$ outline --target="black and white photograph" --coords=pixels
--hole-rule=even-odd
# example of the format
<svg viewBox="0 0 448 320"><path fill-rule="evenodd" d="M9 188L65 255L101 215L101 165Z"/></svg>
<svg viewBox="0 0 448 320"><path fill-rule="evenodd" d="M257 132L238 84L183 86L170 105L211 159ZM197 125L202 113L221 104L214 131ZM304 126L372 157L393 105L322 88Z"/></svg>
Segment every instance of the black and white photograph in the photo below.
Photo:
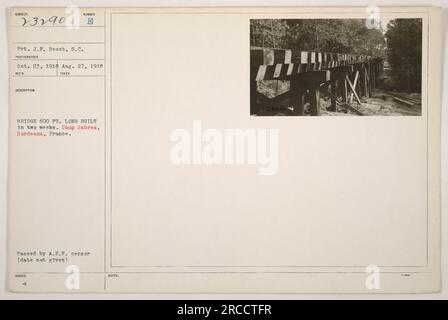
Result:
<svg viewBox="0 0 448 320"><path fill-rule="evenodd" d="M250 115L257 116L421 116L422 64L422 18L381 19L374 21L359 19L251 19L250 24Z"/></svg>

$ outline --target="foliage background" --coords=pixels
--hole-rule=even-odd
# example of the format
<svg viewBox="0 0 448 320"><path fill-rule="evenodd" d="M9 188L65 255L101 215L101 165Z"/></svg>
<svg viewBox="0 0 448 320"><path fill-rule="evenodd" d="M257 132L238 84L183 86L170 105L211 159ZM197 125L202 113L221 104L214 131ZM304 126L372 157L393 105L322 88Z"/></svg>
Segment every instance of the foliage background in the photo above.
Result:
<svg viewBox="0 0 448 320"><path fill-rule="evenodd" d="M250 39L252 47L294 49L308 51L360 54L384 58L390 70L390 77L388 84L392 90L404 90L410 92L421 92L421 67L422 23L421 19L400 19L390 20L386 25L380 24L379 28L368 28L364 19L259 19L250 21Z"/></svg>

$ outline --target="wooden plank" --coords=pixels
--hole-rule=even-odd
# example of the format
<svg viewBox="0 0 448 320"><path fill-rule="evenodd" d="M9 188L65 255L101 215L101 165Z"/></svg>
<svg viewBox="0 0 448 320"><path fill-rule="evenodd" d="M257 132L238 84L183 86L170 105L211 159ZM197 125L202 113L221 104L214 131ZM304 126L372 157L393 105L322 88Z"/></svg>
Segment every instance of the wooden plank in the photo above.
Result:
<svg viewBox="0 0 448 320"><path fill-rule="evenodd" d="M355 74L355 77L353 83L353 87L356 88L358 80L359 75L359 71L357 70ZM350 93L349 103L352 103L353 101L353 92Z"/></svg>
<svg viewBox="0 0 448 320"><path fill-rule="evenodd" d="M282 74L282 68L286 71L285 72L286 74L287 66L288 65L278 64L277 64L276 63L274 72L273 77L275 79L280 78ZM284 69L283 67L284 65L285 67Z"/></svg>
<svg viewBox="0 0 448 320"><path fill-rule="evenodd" d="M371 60L377 62L381 62L381 59L373 58L363 55L356 55L340 53L314 52L310 52L293 49L283 49L251 47L250 51L251 65L273 65L281 63L283 64L296 63L311 63L333 61L345 61L349 64L367 60Z"/></svg>
<svg viewBox="0 0 448 320"><path fill-rule="evenodd" d="M361 85L362 95L366 97L368 96L368 91L367 74L367 70L365 66L363 65L361 76Z"/></svg>
<svg viewBox="0 0 448 320"><path fill-rule="evenodd" d="M346 81L348 84L356 99L359 105L360 104L361 106L361 102L357 94L355 89L348 76L346 74Z"/></svg>
<svg viewBox="0 0 448 320"><path fill-rule="evenodd" d="M257 81L261 81L266 79L267 77L267 72L268 66L264 65L261 65L259 68L257 74L256 72L256 76L255 80Z"/></svg>
<svg viewBox="0 0 448 320"><path fill-rule="evenodd" d="M263 65L272 65L276 64L275 55L275 51L272 49L263 49Z"/></svg>
<svg viewBox="0 0 448 320"><path fill-rule="evenodd" d="M347 99L347 84L346 77L344 77L340 79L339 82L341 85L340 91L341 90L342 101L346 103L348 102Z"/></svg>
<svg viewBox="0 0 448 320"><path fill-rule="evenodd" d="M290 98L293 94L293 90L291 90L286 92L276 96L277 97L270 98L257 91L255 94L256 102L264 106L273 106L278 105L285 101L286 99L290 99Z"/></svg>
<svg viewBox="0 0 448 320"><path fill-rule="evenodd" d="M331 71L327 70L322 70L320 71L316 71L308 72L301 74L300 75L301 81L309 83L322 83L330 80Z"/></svg>
<svg viewBox="0 0 448 320"><path fill-rule="evenodd" d="M308 52L304 51L301 51L301 63L303 64L307 64L308 62Z"/></svg>
<svg viewBox="0 0 448 320"><path fill-rule="evenodd" d="M291 64L293 62L292 59L292 50L290 50L286 49L284 55L284 59L283 63L287 64Z"/></svg>
<svg viewBox="0 0 448 320"><path fill-rule="evenodd" d="M251 66L256 66L263 65L264 63L263 54L263 50L261 49L251 49L250 52L250 62Z"/></svg>
<svg viewBox="0 0 448 320"><path fill-rule="evenodd" d="M353 72L353 66L349 65L351 66L338 66L333 68L332 72L335 72L343 74L344 73L349 73Z"/></svg>
<svg viewBox="0 0 448 320"><path fill-rule="evenodd" d="M291 63L292 54L292 50L276 49L251 49L250 53L251 65L275 65L281 63Z"/></svg>
<svg viewBox="0 0 448 320"><path fill-rule="evenodd" d="M393 98L393 99L398 102L403 104L409 107L415 106L414 105L414 103L410 101L407 101L403 99L396 97Z"/></svg>
<svg viewBox="0 0 448 320"><path fill-rule="evenodd" d="M352 72L353 67L358 68L359 60L365 57L347 54L318 52L312 52L288 49L251 48L250 53L250 68L251 80L261 81L264 80L288 80L300 73L307 72L334 69L336 68L341 71ZM368 57L371 61L372 68L369 71L367 83L371 82L372 90L374 87L374 80L379 76L381 59L372 59Z"/></svg>
<svg viewBox="0 0 448 320"><path fill-rule="evenodd" d="M302 57L301 55L302 51L294 49L292 49L291 52L291 63L298 63L298 64L302 63Z"/></svg>
<svg viewBox="0 0 448 320"><path fill-rule="evenodd" d="M294 70L298 71L297 70L297 66L298 67L297 63L292 63L288 65L287 68L283 68L286 69L286 75L284 76L288 77L293 75L294 74Z"/></svg>

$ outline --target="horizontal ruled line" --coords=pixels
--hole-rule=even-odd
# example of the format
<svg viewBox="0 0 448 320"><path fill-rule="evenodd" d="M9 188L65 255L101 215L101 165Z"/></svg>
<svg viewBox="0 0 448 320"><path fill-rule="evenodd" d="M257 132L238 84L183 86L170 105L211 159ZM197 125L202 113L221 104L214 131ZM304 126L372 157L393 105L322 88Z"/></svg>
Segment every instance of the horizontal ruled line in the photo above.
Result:
<svg viewBox="0 0 448 320"><path fill-rule="evenodd" d="M12 27L19 28L64 28L72 30L76 30L78 28L106 28L103 26L78 26L74 27L60 26L54 26L50 25L46 26L39 25L33 26L28 26L16 25Z"/></svg>
<svg viewBox="0 0 448 320"><path fill-rule="evenodd" d="M72 60L89 61L102 61L106 60L104 58L102 59L97 58L93 59L85 58L52 58L54 59L48 58L13 58L10 60L15 60L13 61L20 60L29 60L27 61L34 60L52 61L55 60Z"/></svg>
<svg viewBox="0 0 448 320"><path fill-rule="evenodd" d="M29 78L36 77L55 78L65 78L82 77L104 77L104 75L70 75L66 76L62 75L12 75L12 77L17 78Z"/></svg>
<svg viewBox="0 0 448 320"><path fill-rule="evenodd" d="M34 42L12 42L12 44L105 44L105 42L41 42L38 41Z"/></svg>

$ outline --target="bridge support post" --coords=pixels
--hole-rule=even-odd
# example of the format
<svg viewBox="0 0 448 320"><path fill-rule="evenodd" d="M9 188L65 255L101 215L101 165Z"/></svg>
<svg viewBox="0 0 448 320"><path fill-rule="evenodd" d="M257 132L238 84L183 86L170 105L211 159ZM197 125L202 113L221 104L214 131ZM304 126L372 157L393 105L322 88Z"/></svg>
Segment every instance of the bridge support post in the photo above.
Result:
<svg viewBox="0 0 448 320"><path fill-rule="evenodd" d="M383 62L381 58L346 54L337 54L288 50L251 49L251 74L250 91L251 103L250 110L251 114L264 114L266 109L267 115L271 109L280 110L286 110L292 106L296 115L305 115L305 101L311 105L309 110L312 115L320 115L320 91L322 85L329 90L331 101L328 111L337 112L341 104L348 104L347 109L355 98L360 105L361 97L371 97L377 85L383 71ZM257 91L257 82L265 80L289 80L291 84L291 90L271 98Z"/></svg>
<svg viewBox="0 0 448 320"><path fill-rule="evenodd" d="M348 87L346 79L349 73L353 71L353 66L342 66L332 69L331 74L332 79L336 82L337 86L337 91L339 91L339 95L341 96L343 104L344 103L348 103Z"/></svg>
<svg viewBox="0 0 448 320"><path fill-rule="evenodd" d="M257 114L259 111L260 105L259 107L258 101L258 97L257 99L258 94L257 85L258 87L257 79L258 78L256 78L259 66L257 65L251 65L250 70L250 114L253 115Z"/></svg>
<svg viewBox="0 0 448 320"><path fill-rule="evenodd" d="M368 90L367 75L367 71L366 64L364 63L362 64L360 80L361 92L361 96L368 97Z"/></svg>
<svg viewBox="0 0 448 320"><path fill-rule="evenodd" d="M370 72L371 74L371 63L369 62L367 62L366 67L366 73L367 91L367 97L371 98L370 97L372 96L371 79Z"/></svg>
<svg viewBox="0 0 448 320"><path fill-rule="evenodd" d="M317 116L321 114L320 105L320 84L330 80L330 71L326 70L321 71L311 71L299 74L295 78L291 80L291 90L295 90L292 95L294 110L297 115L304 115L304 96L306 91L309 91L310 99L310 114L313 116Z"/></svg>
<svg viewBox="0 0 448 320"><path fill-rule="evenodd" d="M337 80L333 79L332 81L331 79L330 88L331 100L330 111L337 112L337 100L336 102L337 94L337 88L336 86Z"/></svg>
<svg viewBox="0 0 448 320"><path fill-rule="evenodd" d="M294 113L299 116L303 116L304 114L304 95L305 91L303 87L304 87L304 85L298 78L291 80L291 87L290 89L292 93L291 96L293 107Z"/></svg>
<svg viewBox="0 0 448 320"><path fill-rule="evenodd" d="M348 102L347 95L348 97L347 87L347 83L345 77L345 72L343 75L343 78L339 80L341 84L341 94L342 100L345 104L346 103Z"/></svg>
<svg viewBox="0 0 448 320"><path fill-rule="evenodd" d="M313 84L310 90L311 99L310 100L310 112L311 116L319 116L321 115L320 102L320 90L319 83L313 83Z"/></svg>
<svg viewBox="0 0 448 320"><path fill-rule="evenodd" d="M255 81L251 81L250 86L250 113L251 115L256 114L258 110L257 105L257 82Z"/></svg>

